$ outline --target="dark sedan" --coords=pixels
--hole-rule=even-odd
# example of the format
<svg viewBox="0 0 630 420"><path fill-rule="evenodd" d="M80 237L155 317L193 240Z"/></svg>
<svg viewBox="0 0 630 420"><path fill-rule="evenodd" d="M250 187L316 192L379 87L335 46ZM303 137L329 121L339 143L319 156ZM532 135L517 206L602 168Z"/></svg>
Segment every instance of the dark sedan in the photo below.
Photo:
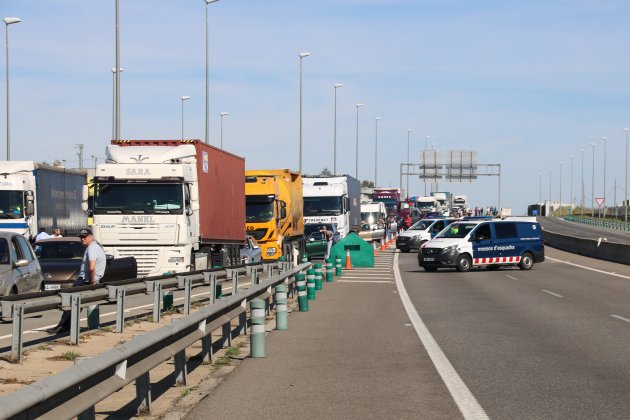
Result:
<svg viewBox="0 0 630 420"><path fill-rule="evenodd" d="M78 237L60 237L41 240L35 243L35 253L43 270L43 290L56 290L72 286L81 266L85 248ZM124 279L132 279L137 277L137 264L134 257L114 258L108 254L105 274L101 281L102 282Z"/></svg>

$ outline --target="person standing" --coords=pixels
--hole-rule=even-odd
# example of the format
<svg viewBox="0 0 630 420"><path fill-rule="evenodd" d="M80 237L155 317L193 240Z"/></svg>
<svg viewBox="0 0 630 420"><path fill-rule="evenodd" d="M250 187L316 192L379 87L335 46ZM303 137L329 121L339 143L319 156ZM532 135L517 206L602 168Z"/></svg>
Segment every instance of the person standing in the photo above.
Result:
<svg viewBox="0 0 630 420"><path fill-rule="evenodd" d="M104 251L100 244L96 241L90 229L84 229L78 235L86 249L83 258L79 273L72 286L93 285L98 284L105 272L106 262L106 256ZM48 333L55 333L68 332L70 329L70 324L71 310L65 310L57 326L47 330Z"/></svg>
<svg viewBox="0 0 630 420"><path fill-rule="evenodd" d="M320 234L321 232L323 237L327 242L327 250L325 259L327 260L330 258L330 254L332 245L333 233L332 231L328 231L326 225L323 225L321 229L320 230Z"/></svg>
<svg viewBox="0 0 630 420"><path fill-rule="evenodd" d="M50 236L46 231L46 229L42 227L42 228L39 229L39 233L37 234L35 238L35 242L37 242L37 241L49 238Z"/></svg>

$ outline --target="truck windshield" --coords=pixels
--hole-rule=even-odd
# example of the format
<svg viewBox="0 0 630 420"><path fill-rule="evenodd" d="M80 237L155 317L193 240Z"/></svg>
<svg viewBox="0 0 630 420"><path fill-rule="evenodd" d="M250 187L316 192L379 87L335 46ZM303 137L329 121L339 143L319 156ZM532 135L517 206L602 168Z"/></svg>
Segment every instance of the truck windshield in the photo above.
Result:
<svg viewBox="0 0 630 420"><path fill-rule="evenodd" d="M22 218L24 217L23 212L23 191L9 191L5 190L0 192L0 219L11 219Z"/></svg>
<svg viewBox="0 0 630 420"><path fill-rule="evenodd" d="M273 202L273 198L264 197L264 199L257 196L247 196L246 201L246 222L267 222L272 220L274 215Z"/></svg>
<svg viewBox="0 0 630 420"><path fill-rule="evenodd" d="M363 223L373 224L377 224L380 220L382 218L382 214L381 214L377 212L361 212L361 219Z"/></svg>
<svg viewBox="0 0 630 420"><path fill-rule="evenodd" d="M374 201L379 202L383 202L385 205L387 211L389 212L396 211L397 209L397 200L392 198L375 198Z"/></svg>
<svg viewBox="0 0 630 420"><path fill-rule="evenodd" d="M304 197L304 216L338 216L342 214L342 197Z"/></svg>
<svg viewBox="0 0 630 420"><path fill-rule="evenodd" d="M417 203L417 207L422 210L427 210L433 208L435 203L433 202L422 202L418 201Z"/></svg>
<svg viewBox="0 0 630 420"><path fill-rule="evenodd" d="M130 184L116 183L101 183L95 184L94 199L94 214L130 213L173 214L183 214L183 196L183 184L177 183L134 183Z"/></svg>

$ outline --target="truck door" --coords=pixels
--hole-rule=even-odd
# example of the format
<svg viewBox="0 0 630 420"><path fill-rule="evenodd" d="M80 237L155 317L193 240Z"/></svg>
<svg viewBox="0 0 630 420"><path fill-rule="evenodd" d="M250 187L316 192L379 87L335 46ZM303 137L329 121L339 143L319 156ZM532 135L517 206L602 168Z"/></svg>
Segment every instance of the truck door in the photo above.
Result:
<svg viewBox="0 0 630 420"><path fill-rule="evenodd" d="M490 259L497 256L494 250L492 232L491 227L489 223L485 223L479 225L472 233L471 239L473 251L473 264L485 264L490 263Z"/></svg>

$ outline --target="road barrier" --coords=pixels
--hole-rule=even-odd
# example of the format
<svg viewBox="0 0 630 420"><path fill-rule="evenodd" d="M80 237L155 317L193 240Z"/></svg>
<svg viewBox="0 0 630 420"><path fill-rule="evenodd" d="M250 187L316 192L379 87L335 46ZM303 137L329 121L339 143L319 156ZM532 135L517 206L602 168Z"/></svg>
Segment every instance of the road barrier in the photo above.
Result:
<svg viewBox="0 0 630 420"><path fill-rule="evenodd" d="M576 216L565 216L564 220L577 223L603 228L622 231L630 231L630 223L613 219L599 218L584 217Z"/></svg>
<svg viewBox="0 0 630 420"><path fill-rule="evenodd" d="M223 344L224 337L213 344L211 333L237 317L240 323L244 318L240 316L246 313L247 303L256 300L260 300L251 306L255 313L250 312L252 327L251 345L261 346L259 339L264 339L265 306L273 288L282 285L292 285L296 274L308 268L310 263L302 264L292 269L287 262L281 265L278 275L256 280L247 290L234 289L231 295L206 306L183 318L176 319L170 324L148 333L135 337L130 341L91 358L88 363L79 363L64 370L58 374L47 377L0 398L1 418L27 419L36 418L49 419L72 418L78 416L94 419L94 405L135 380L138 412L150 410L151 401L150 382L150 370L174 357L175 384L187 384L186 348L200 341L202 345L201 355L205 363L212 361L214 349ZM252 357L264 357L264 340L263 347L252 348ZM24 309L23 304L14 307ZM237 332L245 331L239 328Z"/></svg>
<svg viewBox="0 0 630 420"><path fill-rule="evenodd" d="M623 264L630 264L630 245L611 242L602 238L594 239L578 238L553 232L546 229L543 232L543 239L545 244L558 249L585 256Z"/></svg>

